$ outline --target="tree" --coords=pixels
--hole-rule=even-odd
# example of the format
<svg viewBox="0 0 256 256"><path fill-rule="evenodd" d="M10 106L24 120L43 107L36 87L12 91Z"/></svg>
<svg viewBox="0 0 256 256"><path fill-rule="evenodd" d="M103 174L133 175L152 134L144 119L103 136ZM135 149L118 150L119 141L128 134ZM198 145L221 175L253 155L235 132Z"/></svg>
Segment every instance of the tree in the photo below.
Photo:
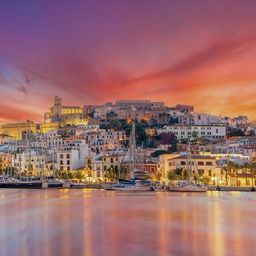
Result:
<svg viewBox="0 0 256 256"><path fill-rule="evenodd" d="M195 139L197 142L198 138L199 135L197 131L193 131L192 133L192 137L194 141Z"/></svg>
<svg viewBox="0 0 256 256"><path fill-rule="evenodd" d="M224 171L225 175L225 185L228 186L228 177L230 173L230 171L228 167L229 166L225 166L221 169Z"/></svg>
<svg viewBox="0 0 256 256"><path fill-rule="evenodd" d="M80 180L84 179L85 175L83 171L76 171L75 176L76 178Z"/></svg>
<svg viewBox="0 0 256 256"><path fill-rule="evenodd" d="M91 112L87 114L88 117L93 118L95 113L95 111L91 111Z"/></svg>
<svg viewBox="0 0 256 256"><path fill-rule="evenodd" d="M256 167L256 157L254 156L251 161L250 169L252 182L252 187L255 186L255 181Z"/></svg>
<svg viewBox="0 0 256 256"><path fill-rule="evenodd" d="M189 178L189 172L188 171L184 169L183 172L183 178L184 180L188 180Z"/></svg>
<svg viewBox="0 0 256 256"><path fill-rule="evenodd" d="M168 124L171 125L179 123L178 122L178 118L176 117L171 116Z"/></svg>
<svg viewBox="0 0 256 256"><path fill-rule="evenodd" d="M245 133L240 128L236 128L230 127L227 129L227 135L228 137L239 136L245 136Z"/></svg>
<svg viewBox="0 0 256 256"><path fill-rule="evenodd" d="M151 152L151 157L157 157L163 154L168 154L168 151L164 150L158 150L154 151L152 154Z"/></svg>
<svg viewBox="0 0 256 256"><path fill-rule="evenodd" d="M107 178L111 181L119 179L118 178L118 174L114 168L110 167L106 170L105 177L106 175L106 179Z"/></svg>
<svg viewBox="0 0 256 256"><path fill-rule="evenodd" d="M171 184L174 184L175 180L177 180L177 177L174 171L169 171L167 175L167 177Z"/></svg>
<svg viewBox="0 0 256 256"><path fill-rule="evenodd" d="M107 121L115 121L117 118L117 114L113 111L111 111L107 113L106 116Z"/></svg>
<svg viewBox="0 0 256 256"><path fill-rule="evenodd" d="M211 180L210 176L206 175L204 175L200 177L200 181L205 185L208 185L209 184Z"/></svg>
<svg viewBox="0 0 256 256"><path fill-rule="evenodd" d="M176 175L177 178L179 179L183 179L183 177L184 169L182 168L176 168L178 169L174 169L176 170L174 171Z"/></svg>
<svg viewBox="0 0 256 256"><path fill-rule="evenodd" d="M227 169L228 167L230 177L231 185L233 186L238 184L238 175L237 177L239 166L233 162L229 161L227 164ZM236 180L236 184L235 182Z"/></svg>
<svg viewBox="0 0 256 256"><path fill-rule="evenodd" d="M71 179L75 179L76 177L75 173L73 172L75 171L70 171L66 174L68 174L68 178Z"/></svg>
<svg viewBox="0 0 256 256"><path fill-rule="evenodd" d="M197 183L198 183L199 179L199 175L198 174L194 174L193 177L194 182Z"/></svg>
<svg viewBox="0 0 256 256"><path fill-rule="evenodd" d="M246 185L248 184L248 169L250 169L250 165L248 163L244 163L242 166L243 173L245 173Z"/></svg>

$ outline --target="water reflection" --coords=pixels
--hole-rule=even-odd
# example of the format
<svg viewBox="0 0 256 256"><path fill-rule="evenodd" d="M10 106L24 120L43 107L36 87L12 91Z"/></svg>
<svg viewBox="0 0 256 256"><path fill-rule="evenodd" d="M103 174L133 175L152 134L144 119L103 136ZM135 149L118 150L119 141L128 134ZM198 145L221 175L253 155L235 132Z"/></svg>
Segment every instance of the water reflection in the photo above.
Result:
<svg viewBox="0 0 256 256"><path fill-rule="evenodd" d="M205 194L175 193L162 193L132 194L87 190L0 190L0 235L1 255L65 255L160 255L252 255L256 248L253 229L256 223L255 217L256 210L254 206L255 194L249 193L232 193L210 192Z"/></svg>

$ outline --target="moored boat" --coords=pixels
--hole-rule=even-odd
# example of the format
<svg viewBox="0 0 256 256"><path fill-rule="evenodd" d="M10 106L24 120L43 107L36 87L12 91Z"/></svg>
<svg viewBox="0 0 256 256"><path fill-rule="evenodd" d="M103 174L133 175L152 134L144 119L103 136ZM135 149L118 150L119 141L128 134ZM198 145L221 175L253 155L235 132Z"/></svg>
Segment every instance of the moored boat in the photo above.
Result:
<svg viewBox="0 0 256 256"><path fill-rule="evenodd" d="M153 187L151 186L151 182L147 180L132 180L129 182L125 182L127 183L121 182L120 182L111 186L108 188L105 189L107 190L111 190L129 192L139 192L154 191Z"/></svg>
<svg viewBox="0 0 256 256"><path fill-rule="evenodd" d="M168 191L173 192L205 192L209 189L207 187L199 184L195 184L190 182L179 182L178 184L172 187L168 188Z"/></svg>
<svg viewBox="0 0 256 256"><path fill-rule="evenodd" d="M39 181L8 181L4 182L0 182L0 188L22 188L33 189L31 188L39 189L43 188L43 182Z"/></svg>
<svg viewBox="0 0 256 256"><path fill-rule="evenodd" d="M153 187L150 180L148 178L148 173L144 171L136 169L136 150L135 129L135 124L133 124L130 139L130 149L129 147L130 153L130 175L131 179L129 180L119 180L119 182L115 184L109 185L104 186L104 189L107 190L119 191L128 192L141 192L154 191Z"/></svg>

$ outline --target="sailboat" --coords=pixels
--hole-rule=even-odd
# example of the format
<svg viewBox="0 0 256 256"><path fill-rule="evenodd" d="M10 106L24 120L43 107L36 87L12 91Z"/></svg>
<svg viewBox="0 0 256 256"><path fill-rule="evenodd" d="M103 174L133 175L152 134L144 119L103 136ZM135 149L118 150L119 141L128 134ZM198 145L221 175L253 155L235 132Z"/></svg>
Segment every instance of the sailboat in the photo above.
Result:
<svg viewBox="0 0 256 256"><path fill-rule="evenodd" d="M136 149L135 128L135 124L133 124L132 129L131 135L129 141L130 146L129 144L130 168L130 180L119 180L119 182L113 185L106 186L105 189L108 190L120 191L129 192L139 192L152 191L154 190L152 186L151 181L146 177L148 177L147 172L136 169Z"/></svg>
<svg viewBox="0 0 256 256"><path fill-rule="evenodd" d="M197 183L193 182L191 177L192 175L192 167L193 169L192 162L192 157L190 145L190 141L188 142L187 159L187 166L188 176L188 180L180 181L175 185L169 188L168 191L173 192L207 192L208 188L207 187Z"/></svg>

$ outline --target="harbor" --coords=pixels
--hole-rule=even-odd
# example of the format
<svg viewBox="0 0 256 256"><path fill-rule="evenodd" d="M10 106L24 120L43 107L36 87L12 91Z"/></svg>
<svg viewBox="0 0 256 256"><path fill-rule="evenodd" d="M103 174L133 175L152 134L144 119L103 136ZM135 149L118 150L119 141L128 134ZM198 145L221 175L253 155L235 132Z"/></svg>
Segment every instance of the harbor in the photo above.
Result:
<svg viewBox="0 0 256 256"><path fill-rule="evenodd" d="M78 189L57 189L33 190L0 189L0 233L1 255L14 255L27 256L33 251L33 255L143 255L151 256L160 255L242 255L251 255L256 249L254 234L255 212L254 204L256 197L255 193L225 192L187 193L158 193L152 192L132 193L98 190Z"/></svg>

